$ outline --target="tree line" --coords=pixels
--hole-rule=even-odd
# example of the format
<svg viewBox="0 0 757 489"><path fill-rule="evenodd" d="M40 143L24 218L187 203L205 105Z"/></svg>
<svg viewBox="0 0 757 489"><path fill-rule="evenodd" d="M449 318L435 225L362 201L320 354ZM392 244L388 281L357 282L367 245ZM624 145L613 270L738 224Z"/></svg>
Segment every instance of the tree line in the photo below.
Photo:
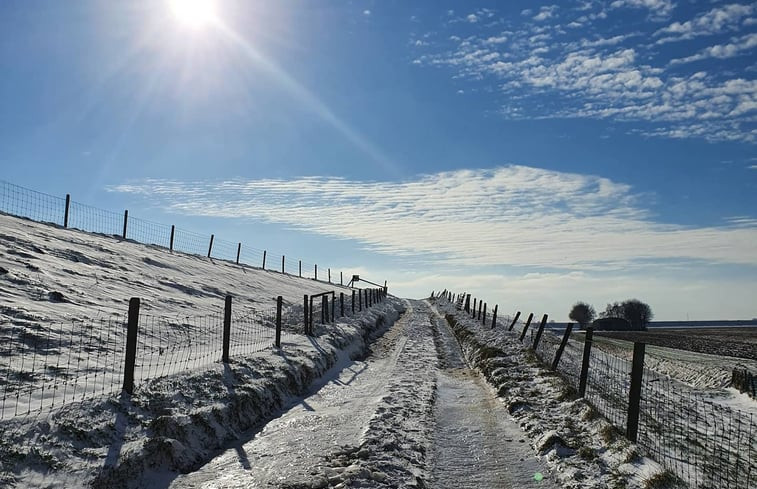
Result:
<svg viewBox="0 0 757 489"><path fill-rule="evenodd" d="M620 302L608 303L604 311L599 313L599 318L619 318L624 319L630 323L632 329L640 329L644 330L654 316L650 306L647 304L637 299L630 299ZM597 319L597 315L593 306L584 302L578 302L573 305L569 315L570 319L577 322L583 329Z"/></svg>

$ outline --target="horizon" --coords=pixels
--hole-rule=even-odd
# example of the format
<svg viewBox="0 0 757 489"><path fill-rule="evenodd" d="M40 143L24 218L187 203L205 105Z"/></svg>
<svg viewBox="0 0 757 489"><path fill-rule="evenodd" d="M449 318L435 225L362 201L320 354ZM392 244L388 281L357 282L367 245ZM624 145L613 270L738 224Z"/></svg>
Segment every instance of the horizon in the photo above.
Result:
<svg viewBox="0 0 757 489"><path fill-rule="evenodd" d="M0 102L0 180L106 209L198 232L313 262L388 285L390 292L402 297L426 297L434 290L466 291L505 310L529 310L561 323L575 302L588 302L601 311L605 304L635 298L650 304L657 321L750 320L757 317L757 123L757 4L734 2L689 3L670 0L597 0L536 4L532 2L345 2L141 1L117 4L95 0L62 3L48 0L35 3L7 2L0 5Z"/></svg>

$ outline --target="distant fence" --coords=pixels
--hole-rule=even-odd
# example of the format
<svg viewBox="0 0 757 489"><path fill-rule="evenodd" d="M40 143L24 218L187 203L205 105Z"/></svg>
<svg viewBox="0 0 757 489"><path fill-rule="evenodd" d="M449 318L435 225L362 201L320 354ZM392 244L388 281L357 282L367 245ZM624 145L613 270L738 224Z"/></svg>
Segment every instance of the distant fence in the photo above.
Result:
<svg viewBox="0 0 757 489"><path fill-rule="evenodd" d="M128 316L114 315L110 318L66 323L21 325L1 324L0 330L0 420L42 412L71 403L124 391L131 394L137 384L168 375L205 368L219 361L228 362L275 346L280 348L282 339L291 338L293 334L316 334L315 325L334 323L338 318L353 316L384 300L387 295L385 289L354 289L352 294L341 293L333 300L327 297L312 309L292 305L284 307L282 297L277 298L275 307L263 310L248 308L239 311L233 307L231 295L226 297L222 311L214 314L179 318L159 317L140 313L139 299L131 298Z"/></svg>
<svg viewBox="0 0 757 489"><path fill-rule="evenodd" d="M739 390L740 392L748 394L751 398L757 399L757 377L746 369L737 368L733 370L732 375L731 386Z"/></svg>
<svg viewBox="0 0 757 489"><path fill-rule="evenodd" d="M572 324L562 334L544 328L547 318L545 314L537 325L532 323L534 315L530 314L526 321L520 320L520 312L503 323L496 319L496 305L491 320L487 322L487 304L465 293L455 294L445 290L437 295L455 304L459 310L464 311L485 328L510 330L513 338L527 345L550 368L557 371L576 391L580 397L584 397L619 430L636 443L642 452L660 463L692 488L753 489L757 484L757 420L752 413L730 407L720 402L717 391L695 388L643 367L645 349L642 343L634 343L634 360L630 361L592 347L592 329L581 335L571 336Z"/></svg>
<svg viewBox="0 0 757 489"><path fill-rule="evenodd" d="M341 272L332 274L331 269L308 263L246 245L220 239L212 234L208 236L177 228L173 225L162 224L134 217L126 211L122 214L90 206L73 201L69 195L63 198L36 191L0 180L0 212L41 222L51 223L64 227L113 236L145 244L159 246L173 251L226 260L245 265L316 280L322 282L344 285L346 276Z"/></svg>

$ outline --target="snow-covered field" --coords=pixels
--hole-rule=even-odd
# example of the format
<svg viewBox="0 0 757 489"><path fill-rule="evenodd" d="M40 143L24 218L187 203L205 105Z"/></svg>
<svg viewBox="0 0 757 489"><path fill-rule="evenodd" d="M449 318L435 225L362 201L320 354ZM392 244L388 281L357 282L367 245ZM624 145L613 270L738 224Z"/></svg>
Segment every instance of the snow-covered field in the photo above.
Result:
<svg viewBox="0 0 757 489"><path fill-rule="evenodd" d="M656 488L676 486L668 472L639 452L584 400L575 400L565 380L539 366L537 358L510 333L487 330L445 301L409 301L392 297L353 315L348 301L347 316L322 326L317 308L315 337L303 336L301 297L335 289L351 300L351 291L333 285L135 243L0 215L0 337L5 339L0 356L0 384L6 392L0 430L0 484L4 487L150 487L163 488L309 487L568 488L623 487ZM135 394L121 393L124 317L130 296L143 299ZM231 363L220 363L221 318L226 294L233 295ZM272 347L272 311L278 294L285 298L284 335L280 349ZM33 396L24 399L20 386L28 386ZM60 400L54 407L43 402L45 398ZM69 370L62 370L57 361L64 359Z"/></svg>

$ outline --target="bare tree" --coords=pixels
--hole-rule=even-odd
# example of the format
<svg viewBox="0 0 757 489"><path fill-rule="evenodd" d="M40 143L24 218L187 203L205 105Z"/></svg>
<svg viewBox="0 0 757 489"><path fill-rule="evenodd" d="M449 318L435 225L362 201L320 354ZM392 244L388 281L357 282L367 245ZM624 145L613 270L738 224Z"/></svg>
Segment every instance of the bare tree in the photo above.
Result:
<svg viewBox="0 0 757 489"><path fill-rule="evenodd" d="M645 329L654 316L650 306L643 302L636 299L630 299L623 302L623 317L628 320L635 329Z"/></svg>
<svg viewBox="0 0 757 489"><path fill-rule="evenodd" d="M593 307L586 303L581 302L577 302L572 308L569 315L569 318L577 322L581 327L583 329L594 320L596 313Z"/></svg>

